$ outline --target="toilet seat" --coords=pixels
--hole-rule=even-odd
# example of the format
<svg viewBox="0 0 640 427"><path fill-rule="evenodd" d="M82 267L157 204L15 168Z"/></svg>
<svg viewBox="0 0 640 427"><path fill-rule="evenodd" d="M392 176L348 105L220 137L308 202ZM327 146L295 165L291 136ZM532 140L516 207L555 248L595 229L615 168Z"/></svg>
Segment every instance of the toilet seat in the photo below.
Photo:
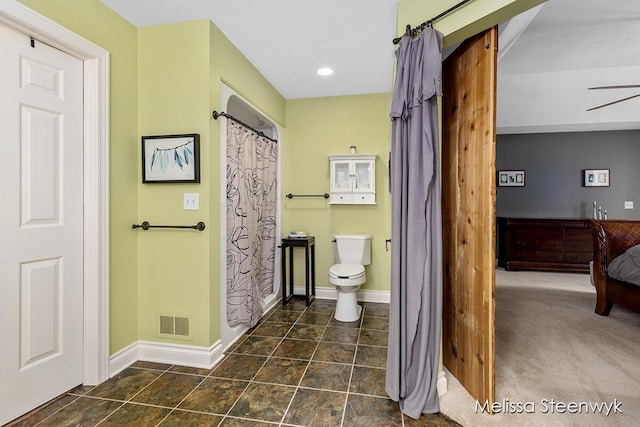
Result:
<svg viewBox="0 0 640 427"><path fill-rule="evenodd" d="M329 274L331 278L338 279L356 279L360 278L365 275L365 266L358 264L334 264L329 270Z"/></svg>

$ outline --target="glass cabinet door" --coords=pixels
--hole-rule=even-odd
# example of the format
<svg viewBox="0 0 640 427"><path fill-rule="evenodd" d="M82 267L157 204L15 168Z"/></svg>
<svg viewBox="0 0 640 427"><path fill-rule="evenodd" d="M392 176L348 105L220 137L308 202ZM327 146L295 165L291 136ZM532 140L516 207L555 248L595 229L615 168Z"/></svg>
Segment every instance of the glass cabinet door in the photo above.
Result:
<svg viewBox="0 0 640 427"><path fill-rule="evenodd" d="M369 191L373 189L373 181L372 166L372 162L368 160L361 161L354 161L354 172L355 176L354 191Z"/></svg>
<svg viewBox="0 0 640 427"><path fill-rule="evenodd" d="M333 191L351 191L352 187L351 185L350 162L346 161L337 161L333 163L333 176L332 187Z"/></svg>

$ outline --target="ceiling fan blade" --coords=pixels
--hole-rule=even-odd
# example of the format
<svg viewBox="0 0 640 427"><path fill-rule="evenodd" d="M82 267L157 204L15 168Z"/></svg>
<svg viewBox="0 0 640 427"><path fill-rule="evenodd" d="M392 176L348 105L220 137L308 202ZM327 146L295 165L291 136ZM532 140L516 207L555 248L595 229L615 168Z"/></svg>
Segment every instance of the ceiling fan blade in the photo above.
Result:
<svg viewBox="0 0 640 427"><path fill-rule="evenodd" d="M608 106L618 103L628 100L638 97L640 97L640 94L637 94L632 96L624 98L611 102L587 109L586 111L590 111L594 110Z"/></svg>
<svg viewBox="0 0 640 427"><path fill-rule="evenodd" d="M615 89L632 88L636 88L640 87L640 83L639 85L618 85L604 86L592 87L588 88L588 90L607 89Z"/></svg>

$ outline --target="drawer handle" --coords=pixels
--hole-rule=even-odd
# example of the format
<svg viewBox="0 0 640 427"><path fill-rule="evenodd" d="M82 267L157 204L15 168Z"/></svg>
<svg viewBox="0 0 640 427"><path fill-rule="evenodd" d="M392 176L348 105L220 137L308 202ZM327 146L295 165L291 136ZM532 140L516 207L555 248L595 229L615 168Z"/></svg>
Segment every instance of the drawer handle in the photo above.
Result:
<svg viewBox="0 0 640 427"><path fill-rule="evenodd" d="M578 247L578 244L576 243L570 243L570 247L574 248Z"/></svg>

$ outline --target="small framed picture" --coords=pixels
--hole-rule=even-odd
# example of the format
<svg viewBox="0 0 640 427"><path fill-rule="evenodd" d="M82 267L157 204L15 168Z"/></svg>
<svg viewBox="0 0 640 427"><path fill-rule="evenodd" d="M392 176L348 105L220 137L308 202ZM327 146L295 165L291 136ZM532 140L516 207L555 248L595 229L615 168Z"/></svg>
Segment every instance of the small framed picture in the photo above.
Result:
<svg viewBox="0 0 640 427"><path fill-rule="evenodd" d="M584 187L596 187L601 186L608 187L610 184L610 169L585 169L584 172Z"/></svg>
<svg viewBox="0 0 640 427"><path fill-rule="evenodd" d="M199 134L185 134L181 135L142 136L142 183L200 183Z"/></svg>
<svg viewBox="0 0 640 427"><path fill-rule="evenodd" d="M499 186L506 186L525 187L525 170L503 170L498 172L498 177L497 181Z"/></svg>

